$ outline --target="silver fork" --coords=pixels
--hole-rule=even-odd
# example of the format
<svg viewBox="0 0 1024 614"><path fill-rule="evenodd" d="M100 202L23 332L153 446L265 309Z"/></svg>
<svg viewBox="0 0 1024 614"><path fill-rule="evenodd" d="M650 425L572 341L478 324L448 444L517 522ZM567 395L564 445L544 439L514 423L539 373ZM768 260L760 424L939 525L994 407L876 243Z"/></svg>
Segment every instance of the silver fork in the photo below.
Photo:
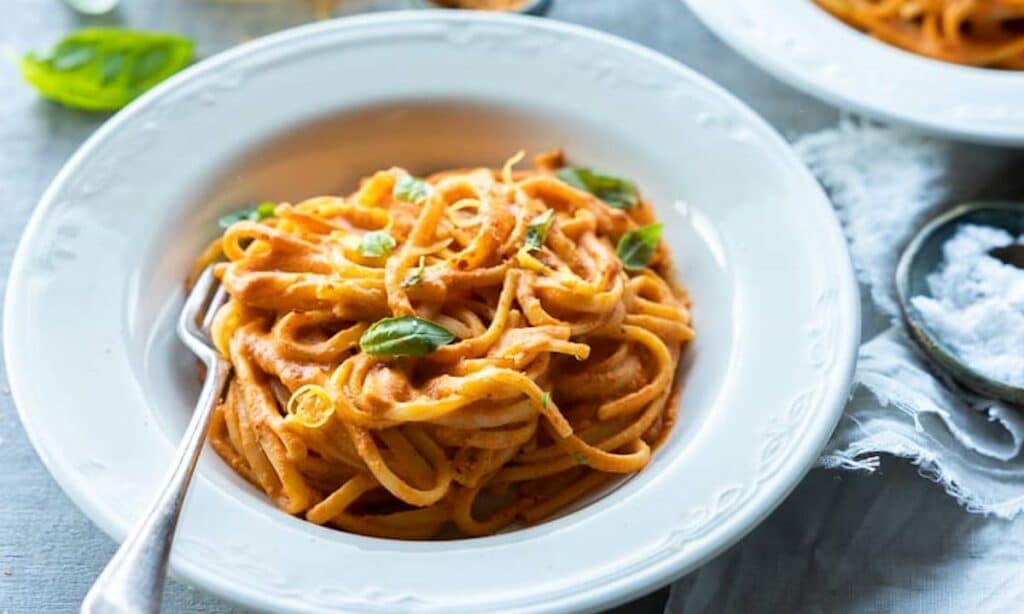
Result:
<svg viewBox="0 0 1024 614"><path fill-rule="evenodd" d="M186 301L177 325L177 334L184 343L206 365L206 376L196 407L184 437L177 450L174 464L166 476L158 495L95 582L83 601L81 608L83 614L157 613L160 608L170 550L180 512L193 473L202 450L211 416L227 382L231 366L212 345L210 329L216 310L226 301L227 295L214 276L211 265L201 274Z"/></svg>

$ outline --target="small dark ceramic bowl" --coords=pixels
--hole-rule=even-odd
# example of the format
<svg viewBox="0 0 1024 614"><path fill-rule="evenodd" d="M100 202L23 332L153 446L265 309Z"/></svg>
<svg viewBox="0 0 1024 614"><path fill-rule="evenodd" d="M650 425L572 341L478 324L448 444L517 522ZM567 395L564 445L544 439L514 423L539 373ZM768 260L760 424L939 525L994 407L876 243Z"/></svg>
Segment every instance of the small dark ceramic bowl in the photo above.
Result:
<svg viewBox="0 0 1024 614"><path fill-rule="evenodd" d="M904 320L912 336L930 360L939 368L968 389L986 396L1024 405L1024 389L1009 385L981 374L962 361L956 352L930 331L920 314L910 302L911 297L932 294L925 278L940 266L943 260L942 247L961 224L975 224L1001 228L1016 236L1024 235L1024 203L999 201L969 203L958 206L929 222L914 237L904 251L897 267L895 285Z"/></svg>

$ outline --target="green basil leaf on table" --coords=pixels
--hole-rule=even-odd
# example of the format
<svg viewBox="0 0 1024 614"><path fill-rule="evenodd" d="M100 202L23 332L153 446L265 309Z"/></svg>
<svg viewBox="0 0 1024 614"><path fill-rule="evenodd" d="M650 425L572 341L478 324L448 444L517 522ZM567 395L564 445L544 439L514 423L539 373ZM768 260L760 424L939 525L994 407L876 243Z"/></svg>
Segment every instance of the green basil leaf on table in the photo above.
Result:
<svg viewBox="0 0 1024 614"><path fill-rule="evenodd" d="M431 192L431 186L426 182L421 179L408 175L404 175L396 181L393 191L394 198L416 204L420 204L428 198Z"/></svg>
<svg viewBox="0 0 1024 614"><path fill-rule="evenodd" d="M653 255L660 241L663 228L663 223L656 223L623 233L618 242L616 252L626 269L632 271L640 271L646 267Z"/></svg>
<svg viewBox="0 0 1024 614"><path fill-rule="evenodd" d="M565 167L556 172L557 177L576 188L589 192L603 201L611 207L624 210L630 210L640 202L636 186L629 180L588 168Z"/></svg>
<svg viewBox="0 0 1024 614"><path fill-rule="evenodd" d="M219 228L226 229L237 222L244 221L251 221L258 222L268 218L273 217L276 209L277 203L270 201L265 201L256 205L248 206L220 217L218 221Z"/></svg>
<svg viewBox="0 0 1024 614"><path fill-rule="evenodd" d="M389 255L397 245L396 241L386 231L375 231L366 234L362 237L359 250L362 255L369 257L381 257Z"/></svg>
<svg viewBox="0 0 1024 614"><path fill-rule="evenodd" d="M73 70L90 62L96 57L96 46L93 44L83 44L72 42L56 49L54 54L51 60L51 64L54 70L63 72Z"/></svg>
<svg viewBox="0 0 1024 614"><path fill-rule="evenodd" d="M412 316L402 316L382 319L370 326L360 338L360 348L368 354L376 356L403 356L422 357L453 341L455 337L450 331L431 321Z"/></svg>
<svg viewBox="0 0 1024 614"><path fill-rule="evenodd" d="M120 109L147 90L188 65L192 59L194 46L191 40L178 35L111 28L89 28L73 33L63 39L47 54L26 54L21 60L21 71L24 79L31 84L44 96L67 106L92 111L112 111Z"/></svg>
<svg viewBox="0 0 1024 614"><path fill-rule="evenodd" d="M123 69L127 56L126 52L121 51L117 51L104 56L101 61L101 75L100 80L101 84L105 85L114 81Z"/></svg>
<svg viewBox="0 0 1024 614"><path fill-rule="evenodd" d="M534 218L528 225L525 237L525 243L528 248L533 249L540 249L546 241L547 235L552 224L554 211L549 209L543 213Z"/></svg>
<svg viewBox="0 0 1024 614"><path fill-rule="evenodd" d="M145 50L140 53L133 64L129 78L129 82L134 85L139 85L151 80L159 75L163 67L166 66L170 58L170 53L166 48L160 47L154 47Z"/></svg>

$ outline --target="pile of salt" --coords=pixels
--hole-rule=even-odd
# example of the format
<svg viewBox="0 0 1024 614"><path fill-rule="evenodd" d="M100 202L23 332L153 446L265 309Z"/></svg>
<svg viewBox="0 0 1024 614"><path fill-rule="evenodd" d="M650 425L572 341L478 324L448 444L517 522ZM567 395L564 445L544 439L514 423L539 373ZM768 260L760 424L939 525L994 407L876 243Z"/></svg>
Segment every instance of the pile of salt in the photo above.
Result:
<svg viewBox="0 0 1024 614"><path fill-rule="evenodd" d="M992 379L1013 386L1024 387L1024 270L1004 263L988 254L991 249L1016 243L1024 243L1024 236L1016 239L1003 229L968 224L960 227L942 247L944 262L937 271L928 276L927 280L932 296L916 296L910 300L933 335L955 352L970 367Z"/></svg>

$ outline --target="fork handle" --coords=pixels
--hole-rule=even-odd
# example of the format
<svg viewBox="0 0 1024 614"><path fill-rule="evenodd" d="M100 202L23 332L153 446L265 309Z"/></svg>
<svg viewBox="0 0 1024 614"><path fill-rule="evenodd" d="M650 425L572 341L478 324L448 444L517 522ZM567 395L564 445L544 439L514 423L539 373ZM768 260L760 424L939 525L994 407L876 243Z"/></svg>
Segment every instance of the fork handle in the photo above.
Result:
<svg viewBox="0 0 1024 614"><path fill-rule="evenodd" d="M176 461L166 476L160 491L143 518L134 528L97 579L82 603L81 614L126 614L157 613L160 608L172 540L185 496L204 443L213 410L225 387L231 365L219 356L209 365L199 399L185 435L176 452Z"/></svg>

